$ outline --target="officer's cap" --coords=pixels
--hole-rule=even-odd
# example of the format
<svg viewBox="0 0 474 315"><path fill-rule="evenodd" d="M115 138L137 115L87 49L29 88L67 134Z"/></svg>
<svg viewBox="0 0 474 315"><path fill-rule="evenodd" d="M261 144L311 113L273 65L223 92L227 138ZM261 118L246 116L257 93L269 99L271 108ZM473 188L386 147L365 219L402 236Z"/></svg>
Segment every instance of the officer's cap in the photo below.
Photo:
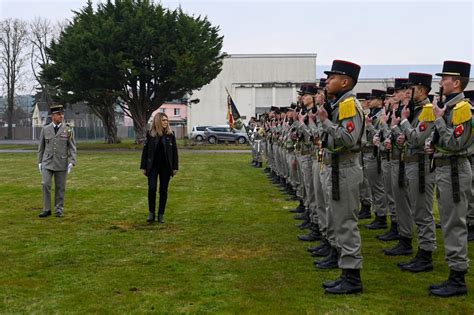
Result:
<svg viewBox="0 0 474 315"><path fill-rule="evenodd" d="M371 94L366 92L359 92L361 93L356 93L356 98L359 100L368 100L370 98Z"/></svg>
<svg viewBox="0 0 474 315"><path fill-rule="evenodd" d="M371 94L371 98L374 99L381 99L385 97L386 96L386 92L385 90L373 89L372 88Z"/></svg>
<svg viewBox="0 0 474 315"><path fill-rule="evenodd" d="M474 102L474 90L467 90L469 91L465 91L463 92L466 98L470 99L471 102Z"/></svg>
<svg viewBox="0 0 474 315"><path fill-rule="evenodd" d="M51 114L64 112L64 108L63 105L57 104L59 105L52 105L50 108L50 112Z"/></svg>
<svg viewBox="0 0 474 315"><path fill-rule="evenodd" d="M395 91L400 90L406 88L406 83L408 82L408 78L396 78L394 82L394 89Z"/></svg>
<svg viewBox="0 0 474 315"><path fill-rule="evenodd" d="M326 78L320 78L320 79L319 83L318 88L322 89L326 87Z"/></svg>
<svg viewBox="0 0 474 315"><path fill-rule="evenodd" d="M414 72L410 72L409 75L408 82L406 83L406 87L407 86L421 85L427 87L430 92L431 88L432 80L432 74Z"/></svg>
<svg viewBox="0 0 474 315"><path fill-rule="evenodd" d="M469 78L471 65L470 63L459 61L453 61L447 60L449 61L444 61L443 66L442 72L440 73L436 73L437 76L457 76Z"/></svg>
<svg viewBox="0 0 474 315"><path fill-rule="evenodd" d="M386 92L386 96L388 97L393 96L393 95L395 91L396 90L392 87L387 87Z"/></svg>
<svg viewBox="0 0 474 315"><path fill-rule="evenodd" d="M340 60L334 60L330 71L324 71L324 73L328 75L335 74L342 75L346 75L350 77L357 83L358 79L361 68L360 66L354 63L348 61Z"/></svg>

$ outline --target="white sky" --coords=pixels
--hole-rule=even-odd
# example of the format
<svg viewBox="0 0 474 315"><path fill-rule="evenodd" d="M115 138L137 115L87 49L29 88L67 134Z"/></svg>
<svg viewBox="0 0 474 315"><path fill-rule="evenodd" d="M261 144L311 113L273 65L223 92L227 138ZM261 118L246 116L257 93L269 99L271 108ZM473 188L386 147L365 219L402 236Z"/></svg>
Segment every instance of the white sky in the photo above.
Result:
<svg viewBox="0 0 474 315"><path fill-rule="evenodd" d="M346 59L363 65L372 64L440 64L446 59L461 60L474 63L474 48L473 44L474 30L474 6L472 0L448 1L381 1L268 1L231 0L223 1L170 1L164 0L160 2L166 7L175 8L179 5L189 14L206 15L214 25L219 25L224 38L224 51L231 54L240 53L318 53L317 64L330 64L333 59ZM42 16L54 20L70 19L73 15L72 11L79 9L86 4L86 0L0 0L0 19L11 17L31 20L36 16Z"/></svg>

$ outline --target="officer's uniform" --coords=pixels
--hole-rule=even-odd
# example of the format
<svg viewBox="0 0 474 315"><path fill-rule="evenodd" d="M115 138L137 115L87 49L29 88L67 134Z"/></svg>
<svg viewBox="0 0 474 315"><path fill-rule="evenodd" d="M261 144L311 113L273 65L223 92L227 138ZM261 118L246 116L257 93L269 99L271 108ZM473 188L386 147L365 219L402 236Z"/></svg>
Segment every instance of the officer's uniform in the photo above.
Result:
<svg viewBox="0 0 474 315"><path fill-rule="evenodd" d="M371 194L372 196L372 205L376 216L374 221L365 226L370 229L385 229L387 226L386 220L387 212L387 201L383 183L382 164L381 157L378 150L373 143L374 136L379 132L380 124L380 117L382 113L382 108L372 108L368 114L372 119L372 123L367 125L367 144L362 148L364 166L367 176ZM371 93L371 98L379 99L382 101L386 94L385 90L381 90L373 89Z"/></svg>
<svg viewBox="0 0 474 315"><path fill-rule="evenodd" d="M425 141L430 135L434 127L434 116L432 106L428 98L412 105L415 107L414 116L411 122L407 119L401 120L400 127L406 136L408 148L406 159L406 175L408 182L409 197L412 208L414 221L417 227L419 249L415 258L407 263L400 263L399 265L402 270L406 270L414 272L429 271L433 269L432 260L432 253L436 248L436 230L434 217L433 213L434 191L435 182L434 173L430 172L430 167L429 158L424 151ZM408 85L412 86L417 85L425 86L426 88L431 89L432 76L430 74L418 73L410 73Z"/></svg>
<svg viewBox="0 0 474 315"><path fill-rule="evenodd" d="M409 255L413 254L412 242L412 238L414 221L409 197L408 186L408 182L405 170L406 144L401 145L397 144L397 137L403 133L401 129L397 126L389 127L385 125L384 136L385 139L391 139L392 148L390 156L391 162L391 176L392 188L397 214L397 218L399 237L399 242L393 248L384 250L385 254L390 256ZM399 78L395 80L395 89L397 90L406 88L406 84L409 78Z"/></svg>
<svg viewBox="0 0 474 315"><path fill-rule="evenodd" d="M469 265L467 241L468 232L466 223L467 211L472 192L472 169L468 157L469 148L472 143L472 108L470 102L462 93L448 95L444 103L445 111L443 117L435 118L435 132L432 139L435 149L436 178L440 221L444 238L445 258L450 269L450 273L448 281L430 287L431 294L439 296L449 296L467 294L467 289L464 277ZM470 64L464 62L450 61L445 61L443 65L443 72L436 75L469 78L470 70Z"/></svg>
<svg viewBox="0 0 474 315"><path fill-rule="evenodd" d="M54 176L55 184L55 212L57 216L62 216L64 209L64 199L68 169L69 164L76 165L76 148L73 129L67 124L63 123L56 129L53 122L42 128L39 141L38 156L38 164L41 164L43 200L43 211L39 216L44 217L51 214L51 197L52 179ZM50 113L63 112L63 106L61 105L51 106Z"/></svg>
<svg viewBox="0 0 474 315"><path fill-rule="evenodd" d="M474 241L474 143L471 142L471 145L469 149L469 153L471 165L472 173L473 171L472 187L472 191L468 209L467 221L468 227L468 241ZM469 90L471 91L464 91L464 93L465 97L469 99L473 105L474 101L474 90Z"/></svg>
<svg viewBox="0 0 474 315"><path fill-rule="evenodd" d="M330 204L330 210L328 214L328 219L334 228L337 248L339 255L338 265L342 272L341 277L333 282L324 284L327 293L337 294L362 292L362 283L360 279L360 269L362 268L361 239L358 224L359 186L363 179L362 168L360 164L360 151L364 141L365 135L364 118L362 109L353 90L340 92L332 106L331 119L322 120L322 128L328 135L327 144L323 161L325 167L329 169L331 174L325 185L331 193ZM357 82L361 66L346 61L334 60L330 71L324 72L329 75L347 75Z"/></svg>
<svg viewBox="0 0 474 315"><path fill-rule="evenodd" d="M380 142L378 150L379 152L379 157L381 160L381 164L384 190L387 203L387 215L390 215L391 224L390 229L385 233L375 237L380 240L385 241L397 240L399 237L398 231L397 216L394 198L393 195L392 180L391 173L392 165L390 157L390 152L385 148L384 143L384 130L389 130L387 125L381 122L379 126L378 135L380 139ZM386 92L386 96L389 97L393 96L395 89L392 87L388 87ZM386 107L386 113L390 116L390 110Z"/></svg>

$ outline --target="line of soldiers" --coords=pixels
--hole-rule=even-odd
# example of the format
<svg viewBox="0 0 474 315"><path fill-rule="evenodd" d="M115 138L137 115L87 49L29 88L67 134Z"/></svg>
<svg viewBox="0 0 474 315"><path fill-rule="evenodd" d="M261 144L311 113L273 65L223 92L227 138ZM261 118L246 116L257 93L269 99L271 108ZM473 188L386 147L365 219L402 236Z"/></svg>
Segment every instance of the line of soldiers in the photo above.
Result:
<svg viewBox="0 0 474 315"><path fill-rule="evenodd" d="M432 74L410 72L408 78L395 79L394 87L357 94L353 92L359 76L360 66L348 61L334 60L326 79L321 79L318 84L308 84L301 87L296 104L282 108L274 107L253 123L253 166L261 167L262 151L269 165L265 170L272 182L290 195L289 200L299 201L299 206L290 211L296 213L295 218L304 221L297 227L310 230L308 234L297 236L300 241L321 241L319 245L307 248L313 257L324 257L313 262L318 269L341 268L341 274L337 279L323 283L324 292L331 294L349 294L362 292L363 288L360 273L362 267L361 242L358 220L372 217L371 208L375 214L374 221L364 226L369 229L389 229L376 238L382 241L398 240L394 247L385 249L383 254L391 256L413 256L413 237L417 238L418 248L415 256L408 261L398 263L399 269L415 273L433 270L432 254L436 249L436 226L433 212L435 193L437 200L445 250L445 259L450 269L448 280L429 287L430 294L445 297L466 294L465 275L468 269L467 242L474 240L473 154L472 135L473 130L472 109L473 91L463 93L469 81L470 64L458 61L444 61L442 72L435 74L441 77L439 94L433 101L430 95Z"/></svg>

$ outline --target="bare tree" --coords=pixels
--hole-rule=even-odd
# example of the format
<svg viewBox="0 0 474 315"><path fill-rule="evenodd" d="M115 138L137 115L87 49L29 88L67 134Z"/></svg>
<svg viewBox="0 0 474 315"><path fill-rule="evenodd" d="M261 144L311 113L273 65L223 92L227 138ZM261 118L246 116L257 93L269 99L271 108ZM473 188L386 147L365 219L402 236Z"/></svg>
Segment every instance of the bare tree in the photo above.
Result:
<svg viewBox="0 0 474 315"><path fill-rule="evenodd" d="M24 21L10 18L0 21L0 75L7 92L7 119L8 127L7 138L12 140L13 132L12 126L13 122L14 102L15 90L19 81L21 71L26 59L25 55L23 52L27 45L27 25Z"/></svg>
<svg viewBox="0 0 474 315"><path fill-rule="evenodd" d="M38 84L36 87L42 94L42 96L49 106L53 101L51 95L51 87L47 85L44 79L41 78L40 74L42 66L50 64L50 59L46 52L47 47L48 47L53 39L57 37L61 26L53 26L50 20L45 18L37 17L29 24L29 40L31 44L30 62L32 73Z"/></svg>

